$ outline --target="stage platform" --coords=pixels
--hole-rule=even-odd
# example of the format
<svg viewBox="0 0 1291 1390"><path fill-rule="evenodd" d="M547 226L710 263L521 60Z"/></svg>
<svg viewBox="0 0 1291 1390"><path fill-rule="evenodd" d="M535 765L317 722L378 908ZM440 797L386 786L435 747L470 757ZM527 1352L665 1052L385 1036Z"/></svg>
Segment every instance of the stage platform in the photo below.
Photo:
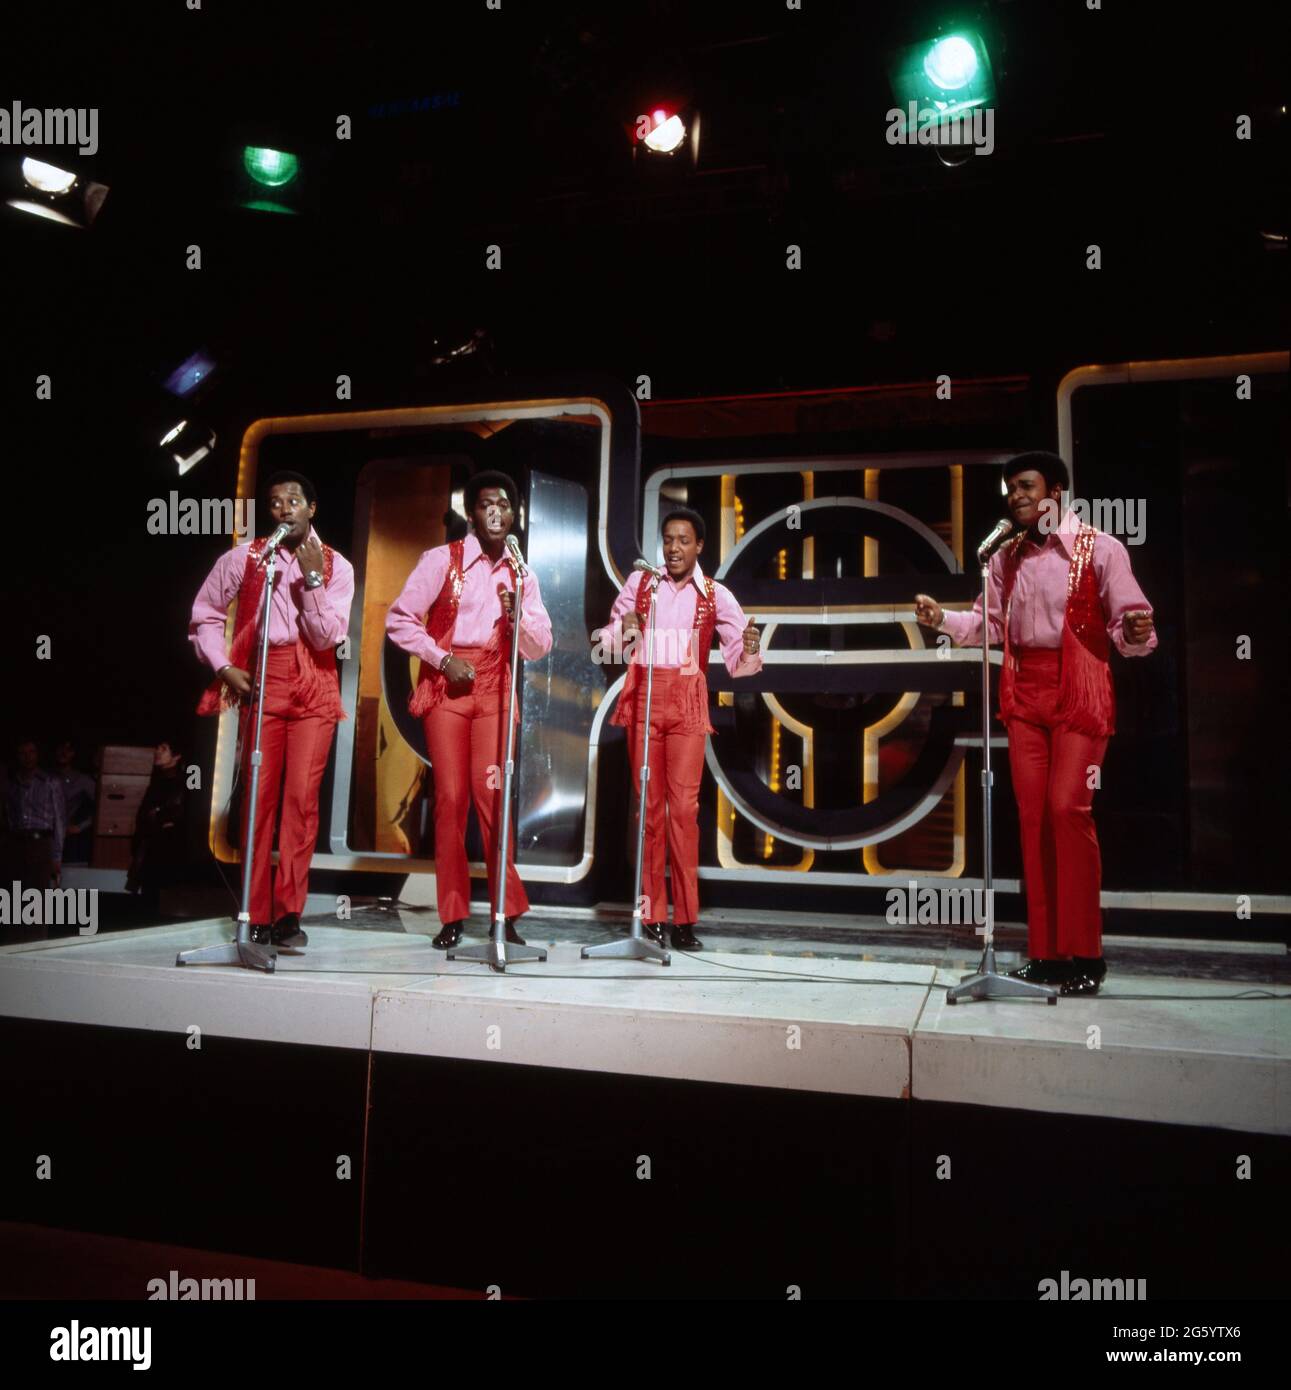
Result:
<svg viewBox="0 0 1291 1390"><path fill-rule="evenodd" d="M213 921L18 945L0 950L0 1014L15 1018L183 1034L192 1025L215 1037L899 1099L920 1099L1284 1134L1291 1133L1291 1031L1274 968L1286 954L1282 947L1246 946L1268 970L1265 983L1216 979L1213 949L1206 978L1116 968L1116 942L1108 943L1113 972L1098 998L1061 1000L1056 1007L1030 1001L945 1003L945 990L976 964L970 953L944 965L841 953L838 946L774 953L747 923L735 949L673 954L673 965L581 960L580 945L610 937L605 925L530 917L528 939L549 949L548 962L511 965L503 976L478 963L449 961L430 945L429 932L309 924L309 948L280 954L273 975L222 967L175 968L176 953L229 939L230 923ZM1017 953L1004 951L1003 968L1017 964ZM1182 953L1174 944L1162 954L1175 961Z"/></svg>
<svg viewBox="0 0 1291 1390"><path fill-rule="evenodd" d="M1257 1233L1243 1223L1286 1167L1291 1118L1287 951L1277 944L1107 942L1110 980L1096 999L945 1004L945 989L976 965L976 944L860 920L847 932L814 931L810 920L744 913L705 921L703 953L673 953L673 964L581 961L580 947L624 929L622 917L530 915L524 931L550 958L497 973L432 949L427 915L366 911L351 925L308 919L309 948L279 954L275 973L174 965L176 952L228 939L227 920L19 943L0 949L0 1030L19 1065L7 1084L6 1109L20 1118L6 1186L9 1218L446 1283L534 1293L646 1292L670 1276L694 1293L766 1292L805 1278L840 1293L909 1292L1020 1293L1082 1257L1111 1260L1125 1238L1100 1227L1122 1201L1131 1220L1223 1180L1229 1190L1201 1221L1217 1244L1206 1257L1231 1262ZM1038 1163L1076 1188L1107 1163L1121 1164L1118 1196L1070 1249L1052 1232L1007 1269L984 1273L954 1256L910 1258L908 1242L951 1228L990 1192L1032 1191ZM255 1172L287 1198L260 1229L220 1175ZM644 1246L621 1248L610 1239L616 1208ZM720 1206L725 1253L700 1238ZM1195 1250L1183 1268L1227 1291ZM32 1180L37 1154L50 1155L54 1181ZM858 1258L861 1247L890 1261L889 1278ZM1256 1165L1255 1182L1232 1176L1242 1153ZM763 1222L751 1256L744 1222Z"/></svg>

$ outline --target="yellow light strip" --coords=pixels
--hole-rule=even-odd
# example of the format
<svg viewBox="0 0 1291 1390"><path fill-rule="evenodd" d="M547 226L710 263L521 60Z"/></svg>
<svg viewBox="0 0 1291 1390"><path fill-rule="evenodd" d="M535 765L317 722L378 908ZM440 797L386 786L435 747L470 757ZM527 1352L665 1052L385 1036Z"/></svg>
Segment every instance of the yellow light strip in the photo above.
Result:
<svg viewBox="0 0 1291 1390"><path fill-rule="evenodd" d="M774 696L765 693L762 697L777 724L773 726L773 746L779 747L779 724L796 734L803 741L803 797L805 806L814 807L814 730L791 716ZM719 866L730 869L746 867L734 854L733 841L736 810L720 784L717 790L716 845ZM720 559L724 560L726 554L736 544L734 478L725 474L721 479L722 515ZM807 848L796 865L773 866L778 872L806 872L814 862L815 850ZM814 539L804 538L803 578L814 576ZM814 473L803 472L804 501L814 498ZM733 704L733 692L719 692L719 706L728 707ZM764 859L773 840L768 834L764 844ZM778 758L772 765L774 771L778 764ZM787 551L782 553L787 565Z"/></svg>

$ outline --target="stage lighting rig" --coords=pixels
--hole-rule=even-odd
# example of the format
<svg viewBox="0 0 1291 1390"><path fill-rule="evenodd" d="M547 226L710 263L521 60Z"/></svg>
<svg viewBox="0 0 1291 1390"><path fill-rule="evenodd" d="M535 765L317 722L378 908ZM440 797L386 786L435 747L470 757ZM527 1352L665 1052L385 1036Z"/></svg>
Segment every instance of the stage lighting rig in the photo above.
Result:
<svg viewBox="0 0 1291 1390"><path fill-rule="evenodd" d="M302 175L300 159L295 153L264 146L246 145L242 153L242 167L245 177L240 206L250 210L296 215L298 200Z"/></svg>
<svg viewBox="0 0 1291 1390"><path fill-rule="evenodd" d="M689 163L693 166L698 163L701 122L699 111L694 106L658 102L633 118L628 127L633 144L634 157L640 155L654 161L667 162L689 153Z"/></svg>
<svg viewBox="0 0 1291 1390"><path fill-rule="evenodd" d="M162 383L164 389L172 395L184 398L190 397L207 382L216 369L215 358L205 349L198 349L167 374Z"/></svg>
<svg viewBox="0 0 1291 1390"><path fill-rule="evenodd" d="M78 176L75 172L32 157L24 157L18 166L16 179L10 177L10 195L6 200L8 207L63 225L85 229L93 223L109 191L107 186Z"/></svg>
<svg viewBox="0 0 1291 1390"><path fill-rule="evenodd" d="M476 328L469 331L456 330L438 334L431 340L429 351L429 362L435 366L445 366L462 362L470 358L483 358L491 352L492 344L488 331L482 328Z"/></svg>
<svg viewBox="0 0 1291 1390"><path fill-rule="evenodd" d="M893 96L898 106L908 108L912 102L918 111L941 122L992 104L997 93L987 46L980 33L970 27L951 31L906 46L894 54L889 66L889 76Z"/></svg>
<svg viewBox="0 0 1291 1390"><path fill-rule="evenodd" d="M178 469L178 475L182 477L212 452L216 442L215 430L198 420L182 419L163 436L158 445L172 458Z"/></svg>
<svg viewBox="0 0 1291 1390"><path fill-rule="evenodd" d="M292 182L299 172L299 160L295 154L263 147L248 146L244 150L243 157L244 167L254 182L269 188L283 187Z"/></svg>
<svg viewBox="0 0 1291 1390"><path fill-rule="evenodd" d="M981 33L969 26L947 30L897 50L889 62L889 79L897 110L901 112L907 143L930 144L941 164L956 168L968 162L973 152L972 146L957 139L974 119L992 121L996 90L989 52Z"/></svg>

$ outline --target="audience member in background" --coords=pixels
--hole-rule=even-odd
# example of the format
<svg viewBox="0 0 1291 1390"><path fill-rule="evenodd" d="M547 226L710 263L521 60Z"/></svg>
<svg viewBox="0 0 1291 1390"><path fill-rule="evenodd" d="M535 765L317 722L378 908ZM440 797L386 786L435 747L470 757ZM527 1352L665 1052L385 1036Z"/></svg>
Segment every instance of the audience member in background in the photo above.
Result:
<svg viewBox="0 0 1291 1390"><path fill-rule="evenodd" d="M32 738L19 738L14 748L15 766L12 774L4 784L3 803L5 882L20 881L24 887L43 891L57 881L61 870L66 819L62 788L58 778L40 768L37 745Z"/></svg>
<svg viewBox="0 0 1291 1390"><path fill-rule="evenodd" d="M155 748L153 773L138 812L132 843L132 861L126 878L126 892L140 894L144 905L153 914L159 913L161 888L172 885L184 862L186 841L185 826L187 787L182 753L170 742L161 742Z"/></svg>
<svg viewBox="0 0 1291 1390"><path fill-rule="evenodd" d="M56 745L54 753L54 772L62 786L66 818L66 827L62 861L71 864L88 864L91 850L91 831L94 817L96 786L95 780L76 766L76 748L71 739L65 739Z"/></svg>

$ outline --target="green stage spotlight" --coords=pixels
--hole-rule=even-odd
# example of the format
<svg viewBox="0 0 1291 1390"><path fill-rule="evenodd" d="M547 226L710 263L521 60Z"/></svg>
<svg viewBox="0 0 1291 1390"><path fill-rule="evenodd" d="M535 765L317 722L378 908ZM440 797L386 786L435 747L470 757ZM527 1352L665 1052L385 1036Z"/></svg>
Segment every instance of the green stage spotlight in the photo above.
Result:
<svg viewBox="0 0 1291 1390"><path fill-rule="evenodd" d="M893 97L901 108L915 107L923 120L944 120L994 104L996 92L988 51L979 33L969 27L950 31L899 50L888 68Z"/></svg>
<svg viewBox="0 0 1291 1390"><path fill-rule="evenodd" d="M290 183L297 175L299 168L298 158L292 153L262 147L248 146L244 149L243 161L247 174L258 184L271 188L280 188Z"/></svg>
<svg viewBox="0 0 1291 1390"><path fill-rule="evenodd" d="M253 211L291 215L299 214L306 180L299 157L294 153L275 148L249 144L243 147L237 197L240 207Z"/></svg>

